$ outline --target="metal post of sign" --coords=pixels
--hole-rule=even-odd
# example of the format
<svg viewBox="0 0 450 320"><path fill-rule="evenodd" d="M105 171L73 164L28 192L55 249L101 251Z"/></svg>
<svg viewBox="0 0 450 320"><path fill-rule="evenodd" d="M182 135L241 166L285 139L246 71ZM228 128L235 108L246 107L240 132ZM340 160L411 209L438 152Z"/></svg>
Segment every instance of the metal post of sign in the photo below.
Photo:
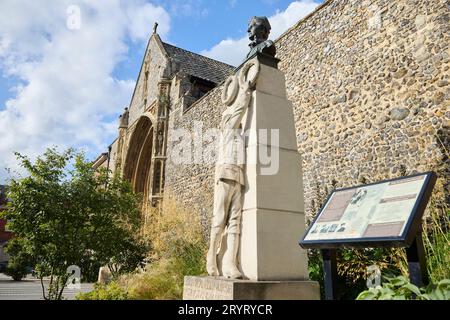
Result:
<svg viewBox="0 0 450 320"><path fill-rule="evenodd" d="M408 265L409 275L411 283L419 287L426 286L429 282L426 264L425 251L421 232L418 232L415 238L410 247L406 248L407 259Z"/></svg>
<svg viewBox="0 0 450 320"><path fill-rule="evenodd" d="M325 292L325 300L332 300L336 299L337 295L337 267L336 250L332 249L322 249L321 252L323 259L324 280Z"/></svg>

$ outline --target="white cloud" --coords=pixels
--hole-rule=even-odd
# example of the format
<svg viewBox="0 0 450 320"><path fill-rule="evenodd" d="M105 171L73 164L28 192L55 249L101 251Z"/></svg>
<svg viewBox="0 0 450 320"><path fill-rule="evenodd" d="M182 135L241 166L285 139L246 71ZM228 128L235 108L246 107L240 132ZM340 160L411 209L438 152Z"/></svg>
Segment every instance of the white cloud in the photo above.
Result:
<svg viewBox="0 0 450 320"><path fill-rule="evenodd" d="M159 0L159 2L164 4L169 7L170 13L175 16L182 16L194 18L204 18L208 16L209 10L204 6L209 4L209 1L206 1L206 5L204 0L169 0L171 1L163 0Z"/></svg>
<svg viewBox="0 0 450 320"><path fill-rule="evenodd" d="M281 12L277 11L275 15L268 17L272 27L270 38L275 39L302 18L313 11L320 3L318 0L299 0L291 3L286 10ZM242 62L249 50L248 46L249 42L247 36L237 39L227 39L222 41L210 49L202 51L201 54L217 60L222 61L237 66Z"/></svg>
<svg viewBox="0 0 450 320"><path fill-rule="evenodd" d="M159 6L157 7L151 4L147 3L140 6L129 6L127 10L127 17L130 23L128 27L133 40L137 40L144 41L148 40L149 34L153 25L149 23L157 21L159 23L158 30L158 35L164 35L168 33L170 28L170 18L168 14L165 9Z"/></svg>
<svg viewBox="0 0 450 320"><path fill-rule="evenodd" d="M116 79L113 75L114 68L128 53L127 39L144 43L151 32L154 21L160 22L159 34L163 36L168 33L170 25L170 16L162 7L153 5L142 0L112 0L106 1L72 0L49 1L2 0L0 15L0 70L6 76L13 76L19 79L21 83L14 89L14 96L6 102L6 106L0 106L0 183L5 177L4 167L17 169L13 152L17 151L33 156L39 154L48 146L57 145L63 147L72 146L83 147L94 154L101 151L115 136L117 114L128 104L135 82L131 79ZM66 25L69 5L79 6L81 14L80 29L69 30Z"/></svg>

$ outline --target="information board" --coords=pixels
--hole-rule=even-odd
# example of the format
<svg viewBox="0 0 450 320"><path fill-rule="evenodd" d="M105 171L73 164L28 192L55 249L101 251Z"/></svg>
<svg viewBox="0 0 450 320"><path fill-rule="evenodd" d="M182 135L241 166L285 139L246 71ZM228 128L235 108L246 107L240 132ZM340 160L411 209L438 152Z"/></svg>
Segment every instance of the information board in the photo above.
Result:
<svg viewBox="0 0 450 320"><path fill-rule="evenodd" d="M363 247L380 246L409 246L420 226L420 222L436 180L436 175L432 172L420 174L349 188L335 190L331 193L320 211L300 242L301 246L305 248L321 247L325 248L357 246Z"/></svg>

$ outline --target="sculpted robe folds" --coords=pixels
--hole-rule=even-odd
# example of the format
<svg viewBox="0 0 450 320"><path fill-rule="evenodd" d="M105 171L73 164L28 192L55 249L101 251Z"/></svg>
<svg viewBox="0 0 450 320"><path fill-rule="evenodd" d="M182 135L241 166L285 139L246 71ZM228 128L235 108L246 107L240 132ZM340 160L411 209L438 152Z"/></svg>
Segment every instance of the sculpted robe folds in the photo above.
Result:
<svg viewBox="0 0 450 320"><path fill-rule="evenodd" d="M245 148L244 139L240 127L241 122L246 110L251 97L251 93L243 92L241 98L233 105L226 109L222 116L221 125L221 139L219 144L218 159L216 164L215 181L226 179L238 182L241 185L245 185L244 176L245 152Z"/></svg>

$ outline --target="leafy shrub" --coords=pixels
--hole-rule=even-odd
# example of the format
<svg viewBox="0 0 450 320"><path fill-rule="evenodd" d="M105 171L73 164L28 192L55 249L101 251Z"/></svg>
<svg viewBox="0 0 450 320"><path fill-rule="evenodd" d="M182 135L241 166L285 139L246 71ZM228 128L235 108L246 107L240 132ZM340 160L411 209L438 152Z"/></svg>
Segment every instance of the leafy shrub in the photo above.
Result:
<svg viewBox="0 0 450 320"><path fill-rule="evenodd" d="M320 288L320 294L322 299L324 299L325 295L324 288L324 280L323 263L322 256L320 252L320 250L312 249L308 251L308 266L309 278L310 280L319 282Z"/></svg>
<svg viewBox="0 0 450 320"><path fill-rule="evenodd" d="M28 273L28 267L26 263L21 259L13 258L11 258L8 262L5 272L5 274L13 278L14 281L21 281Z"/></svg>
<svg viewBox="0 0 450 320"><path fill-rule="evenodd" d="M410 283L408 279L403 276L399 276L394 278L386 278L387 282L382 285L362 292L358 295L357 300L410 300L414 299L421 300L450 300L450 279L441 280L438 284L431 284L425 288L420 289L416 286Z"/></svg>
<svg viewBox="0 0 450 320"><path fill-rule="evenodd" d="M121 277L121 285L128 290L130 299L139 300L170 300L181 299L182 294L184 271L178 267L177 259L161 259L151 264L149 264L143 272Z"/></svg>
<svg viewBox="0 0 450 320"><path fill-rule="evenodd" d="M13 278L14 281L19 281L23 279L29 272L30 266L34 265L29 254L25 251L24 247L24 243L21 239L16 237L9 241L6 248L7 253L11 256L6 267L5 274Z"/></svg>
<svg viewBox="0 0 450 320"><path fill-rule="evenodd" d="M94 284L94 290L90 292L86 293L81 293L77 294L76 299L79 300L128 300L128 294L117 282L112 282L106 285L98 284Z"/></svg>

